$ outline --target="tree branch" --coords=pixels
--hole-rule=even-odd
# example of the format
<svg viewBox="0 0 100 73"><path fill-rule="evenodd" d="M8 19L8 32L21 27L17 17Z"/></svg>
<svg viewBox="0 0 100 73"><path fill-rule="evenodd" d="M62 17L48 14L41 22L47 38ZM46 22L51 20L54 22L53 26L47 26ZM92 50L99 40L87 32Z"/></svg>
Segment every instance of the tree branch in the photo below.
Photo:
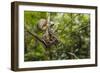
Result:
<svg viewBox="0 0 100 73"><path fill-rule="evenodd" d="M79 59L74 53L68 52L66 52L74 57L74 58Z"/></svg>
<svg viewBox="0 0 100 73"><path fill-rule="evenodd" d="M42 43L46 46L47 46L45 42L39 37L38 36L37 34L31 32L26 28L28 27L25 27L26 31L33 36Z"/></svg>

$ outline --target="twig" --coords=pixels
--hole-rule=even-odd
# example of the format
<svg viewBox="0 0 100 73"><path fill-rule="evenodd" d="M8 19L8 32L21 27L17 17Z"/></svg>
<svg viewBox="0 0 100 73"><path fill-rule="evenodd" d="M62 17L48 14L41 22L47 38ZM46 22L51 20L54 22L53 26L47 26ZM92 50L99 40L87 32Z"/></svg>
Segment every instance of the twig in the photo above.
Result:
<svg viewBox="0 0 100 73"><path fill-rule="evenodd" d="M26 31L33 36L38 40L41 42L46 46L47 46L45 42L39 37L34 33L30 32L27 28L28 27L25 27Z"/></svg>
<svg viewBox="0 0 100 73"><path fill-rule="evenodd" d="M76 59L80 59L73 53L69 52L67 53L69 54L76 58Z"/></svg>

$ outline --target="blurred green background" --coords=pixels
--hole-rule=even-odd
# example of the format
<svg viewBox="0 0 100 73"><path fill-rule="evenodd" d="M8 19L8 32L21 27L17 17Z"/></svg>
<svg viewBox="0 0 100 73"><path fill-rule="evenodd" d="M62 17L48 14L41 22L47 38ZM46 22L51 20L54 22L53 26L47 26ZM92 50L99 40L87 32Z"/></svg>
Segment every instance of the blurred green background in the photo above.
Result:
<svg viewBox="0 0 100 73"><path fill-rule="evenodd" d="M52 29L56 35L56 36L60 42L56 45L54 45L49 48L45 48L44 45L33 36L29 34L26 30L26 27L24 30L24 61L38 61L55 60L61 60L78 59L83 59L90 58L90 14L74 13L66 13L58 12L60 13L56 12L40 12L28 11L24 11L24 26L25 26L30 30L28 31L36 33L39 37L42 37L43 33L42 31L37 28L37 24L40 19L47 19L49 17L51 22L52 21L54 22L54 26L53 24ZM49 52L49 55L45 54L48 52ZM50 14L48 17L48 13Z"/></svg>

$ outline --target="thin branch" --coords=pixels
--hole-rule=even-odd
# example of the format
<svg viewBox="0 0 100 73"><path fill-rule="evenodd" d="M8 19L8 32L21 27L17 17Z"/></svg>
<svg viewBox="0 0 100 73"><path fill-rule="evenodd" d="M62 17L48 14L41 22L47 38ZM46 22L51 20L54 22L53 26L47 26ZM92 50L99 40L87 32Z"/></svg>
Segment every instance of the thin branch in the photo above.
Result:
<svg viewBox="0 0 100 73"><path fill-rule="evenodd" d="M73 53L69 52L67 53L69 54L76 58L76 59L80 59Z"/></svg>
<svg viewBox="0 0 100 73"><path fill-rule="evenodd" d="M45 42L39 37L38 38L37 34L31 32L26 28L28 27L25 27L26 31L33 36L42 43L46 46L47 46Z"/></svg>

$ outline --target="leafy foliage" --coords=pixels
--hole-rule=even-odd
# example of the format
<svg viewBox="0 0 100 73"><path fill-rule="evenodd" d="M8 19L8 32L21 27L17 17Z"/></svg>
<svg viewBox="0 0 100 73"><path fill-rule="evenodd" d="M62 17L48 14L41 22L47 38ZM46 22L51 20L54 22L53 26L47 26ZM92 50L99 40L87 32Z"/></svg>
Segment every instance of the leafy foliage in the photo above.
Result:
<svg viewBox="0 0 100 73"><path fill-rule="evenodd" d="M48 19L46 18L50 17L50 21L54 22L54 24L51 29L55 34L55 35L59 41L59 43L51 46L52 47L47 48L42 44L44 43L42 43L33 36L29 34L26 30L26 28L25 28L24 35L24 43L25 51L24 60L27 61L36 61L53 60L62 60L67 59L65 60L72 59L83 59L90 58L90 16L89 14L75 13L64 13L60 12L62 13L52 12L37 12L29 11L25 11L24 14L24 23L25 27L26 27L28 28L31 33L35 33L41 38L44 33L40 30L38 29L37 25L39 20L45 18L43 19ZM50 14L48 17L48 13Z"/></svg>

